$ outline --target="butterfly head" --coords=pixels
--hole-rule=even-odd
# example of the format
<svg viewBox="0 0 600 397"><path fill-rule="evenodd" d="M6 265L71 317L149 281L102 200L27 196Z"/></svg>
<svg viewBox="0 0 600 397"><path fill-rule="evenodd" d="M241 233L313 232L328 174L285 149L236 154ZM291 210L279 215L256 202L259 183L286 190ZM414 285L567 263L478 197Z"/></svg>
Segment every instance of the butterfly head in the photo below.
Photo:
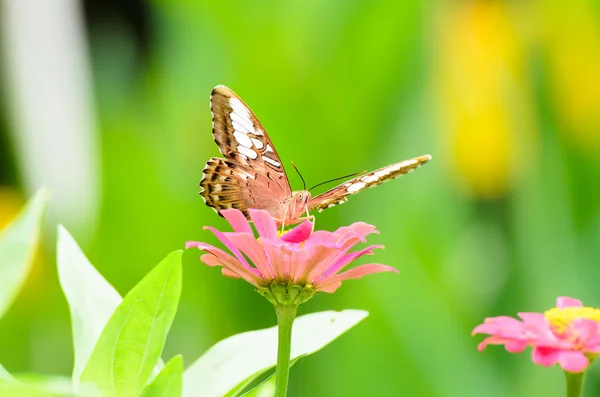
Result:
<svg viewBox="0 0 600 397"><path fill-rule="evenodd" d="M308 202L312 199L311 193L307 190L294 191L288 200L287 200L286 204L286 208L285 212L286 214L284 224L292 224L296 223L306 214L308 207Z"/></svg>
<svg viewBox="0 0 600 397"><path fill-rule="evenodd" d="M309 201L312 197L310 192L307 190L300 190L292 193L292 199L296 202L297 202L299 206L304 207L306 206Z"/></svg>

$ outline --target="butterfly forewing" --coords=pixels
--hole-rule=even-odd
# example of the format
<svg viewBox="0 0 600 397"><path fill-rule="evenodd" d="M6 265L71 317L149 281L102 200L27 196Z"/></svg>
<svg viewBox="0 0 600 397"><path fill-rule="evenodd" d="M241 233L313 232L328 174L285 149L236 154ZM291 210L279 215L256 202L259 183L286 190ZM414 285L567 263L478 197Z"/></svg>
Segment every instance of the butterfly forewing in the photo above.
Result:
<svg viewBox="0 0 600 397"><path fill-rule="evenodd" d="M211 94L211 109L213 116L213 137L225 159L213 158L208 161L203 171L203 177L200 183L202 189L200 193L208 206L213 207L219 214L222 209L235 208L240 210L248 217L248 208L266 209L276 218L278 223L293 224L299 222L306 207L310 210L316 209L320 211L324 209L346 201L348 195L356 193L366 188L375 186L410 172L430 160L431 156L427 155L403 161L354 178L310 200L310 193L303 191L293 195L283 166L274 146L263 127L250 109L235 93L225 86L216 86Z"/></svg>
<svg viewBox="0 0 600 397"><path fill-rule="evenodd" d="M431 159L431 155L424 155L390 165L362 175L352 179L311 199L308 204L309 210L317 209L319 211L346 202L349 195L357 193L364 189L376 186L389 180L397 178L414 170L422 165Z"/></svg>
<svg viewBox="0 0 600 397"><path fill-rule="evenodd" d="M200 192L207 204L218 212L222 209L231 208L241 209L247 216L247 208L270 208L285 200L291 196L291 189L280 159L272 143L263 127L250 109L235 93L225 86L218 86L213 89L211 97L211 110L213 117L213 137L225 159L214 158L207 162L200 185L204 189Z"/></svg>

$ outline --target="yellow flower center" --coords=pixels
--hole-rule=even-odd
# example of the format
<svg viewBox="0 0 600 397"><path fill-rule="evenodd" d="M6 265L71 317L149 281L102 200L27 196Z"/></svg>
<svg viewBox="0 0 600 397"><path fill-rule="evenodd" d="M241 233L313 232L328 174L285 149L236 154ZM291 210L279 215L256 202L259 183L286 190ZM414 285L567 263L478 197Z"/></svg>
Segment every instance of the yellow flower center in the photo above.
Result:
<svg viewBox="0 0 600 397"><path fill-rule="evenodd" d="M543 313L550 323L554 331L559 335L565 332L573 321L577 319L584 318L600 323L600 309L589 307L570 307L566 308L553 308Z"/></svg>
<svg viewBox="0 0 600 397"><path fill-rule="evenodd" d="M291 230L287 229L289 230L284 230L278 229L277 233L278 237L280 237L289 232Z"/></svg>

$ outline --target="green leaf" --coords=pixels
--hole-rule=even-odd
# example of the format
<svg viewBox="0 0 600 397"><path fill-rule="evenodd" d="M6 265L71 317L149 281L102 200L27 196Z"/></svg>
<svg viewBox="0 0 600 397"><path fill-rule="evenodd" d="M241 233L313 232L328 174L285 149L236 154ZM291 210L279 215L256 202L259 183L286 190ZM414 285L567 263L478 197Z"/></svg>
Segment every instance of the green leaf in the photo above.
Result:
<svg viewBox="0 0 600 397"><path fill-rule="evenodd" d="M12 376L8 379L0 377L0 397L53 397L53 395L49 394L42 390L40 390L39 385L28 385L16 380ZM69 386L70 388L70 381Z"/></svg>
<svg viewBox="0 0 600 397"><path fill-rule="evenodd" d="M247 332L233 336L219 342L212 347L184 372L184 397L214 397L226 395L237 395L243 387L274 366L276 361L277 345L277 326L266 329ZM316 352L331 342L366 317L369 313L359 310L345 310L340 312L330 311L309 314L297 318L294 323L293 330L291 360ZM235 388L237 393L228 394Z"/></svg>
<svg viewBox="0 0 600 397"><path fill-rule="evenodd" d="M181 262L182 250L170 254L127 294L108 322L97 343L81 376L81 381L95 384L101 392L103 397L137 397L146 383L159 359L168 332L176 312L181 290Z"/></svg>
<svg viewBox="0 0 600 397"><path fill-rule="evenodd" d="M10 381L14 380L14 379L10 373L0 364L0 381L4 380L5 381Z"/></svg>
<svg viewBox="0 0 600 397"><path fill-rule="evenodd" d="M252 389L242 395L244 397L272 397L275 392L275 379L276 381L275 373L274 373L268 377L268 378ZM294 365L302 356L300 356L290 361L290 367ZM238 392L230 396L236 396L240 393ZM231 391L226 395L226 397L230 395ZM244 388L240 389L243 390Z"/></svg>
<svg viewBox="0 0 600 397"><path fill-rule="evenodd" d="M21 385L21 387L30 389L60 397L67 396L74 396L71 379L68 377L53 375L45 375L33 373L17 374L17 384ZM77 394L78 397L85 397L90 396L89 394Z"/></svg>
<svg viewBox="0 0 600 397"><path fill-rule="evenodd" d="M180 397L182 394L183 361L181 356L176 356L168 362L159 374L155 377L153 381L146 386L142 392L141 397Z"/></svg>
<svg viewBox="0 0 600 397"><path fill-rule="evenodd" d="M275 393L275 381L276 379L275 374L273 374L261 384L255 388L244 394L243 397L273 397Z"/></svg>
<svg viewBox="0 0 600 397"><path fill-rule="evenodd" d="M73 238L65 228L58 225L57 261L59 280L69 305L71 317L75 357L73 373L73 382L76 390L78 387L79 379L96 343L109 319L122 300L119 294L92 265L85 256Z"/></svg>
<svg viewBox="0 0 600 397"><path fill-rule="evenodd" d="M0 318L4 314L15 298L25 280L28 273L38 244L42 222L48 198L48 194L45 189L41 189L33 197L19 215L0 235Z"/></svg>
<svg viewBox="0 0 600 397"><path fill-rule="evenodd" d="M49 394L42 391L36 390L35 388L31 388L24 385L8 383L0 383L0 397L54 397Z"/></svg>

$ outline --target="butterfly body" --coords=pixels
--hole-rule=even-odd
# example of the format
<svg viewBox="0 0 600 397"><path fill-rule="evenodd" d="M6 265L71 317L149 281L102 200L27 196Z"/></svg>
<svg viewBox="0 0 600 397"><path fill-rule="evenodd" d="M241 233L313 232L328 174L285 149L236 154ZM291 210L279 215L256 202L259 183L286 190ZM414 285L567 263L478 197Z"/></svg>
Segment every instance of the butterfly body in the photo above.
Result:
<svg viewBox="0 0 600 397"><path fill-rule="evenodd" d="M311 193L307 190L298 191L292 192L292 196L287 199L283 204L281 208L276 208L273 212L269 211L274 218L280 220L280 223L287 225L296 223L302 219L303 215L308 215L308 209L309 203L312 198Z"/></svg>
<svg viewBox="0 0 600 397"><path fill-rule="evenodd" d="M359 176L314 197L306 190L292 192L287 176L272 142L256 117L250 109L235 93L225 86L218 86L213 89L211 97L211 110L213 117L213 137L225 159L214 157L207 162L200 185L203 189L200 193L207 204L218 212L223 209L232 208L240 209L248 218L248 208L265 209L281 224L289 225L300 222L309 211L316 210L320 211L347 201L347 196L396 178L412 171L431 159L428 154L393 164Z"/></svg>

